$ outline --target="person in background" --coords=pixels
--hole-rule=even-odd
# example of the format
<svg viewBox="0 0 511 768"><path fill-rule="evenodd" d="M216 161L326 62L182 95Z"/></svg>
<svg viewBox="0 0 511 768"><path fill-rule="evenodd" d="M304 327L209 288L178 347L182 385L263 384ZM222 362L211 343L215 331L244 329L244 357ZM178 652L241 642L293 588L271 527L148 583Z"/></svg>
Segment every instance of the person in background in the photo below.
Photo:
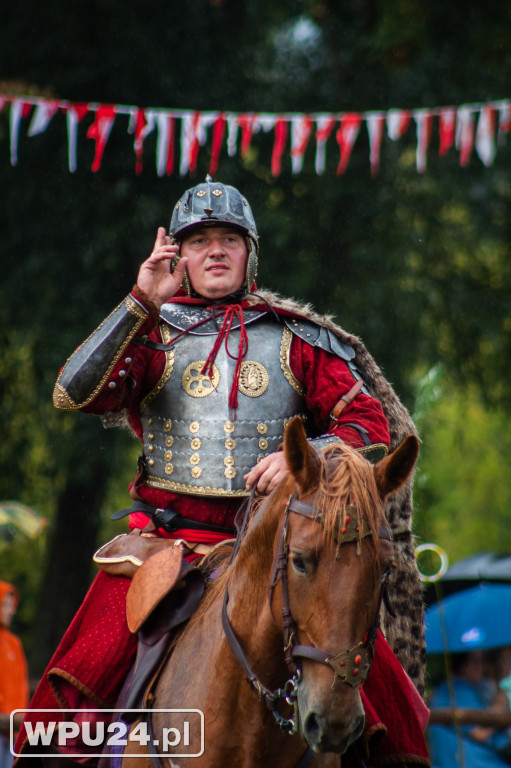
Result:
<svg viewBox="0 0 511 768"><path fill-rule="evenodd" d="M511 648L507 646L500 648L492 649L485 652L485 674L483 684L482 696L487 702L488 706L497 706L503 710L510 710L511 680Z"/></svg>
<svg viewBox="0 0 511 768"><path fill-rule="evenodd" d="M428 739L432 768L454 768L459 765L468 768L500 768L511 764L508 757L509 741L507 734L492 727L480 725L472 725L455 727L440 725L431 725L428 730ZM484 651L472 651L453 655L453 679L449 682L445 681L438 686L430 702L431 709L450 707L499 711L505 711L509 708L506 700L500 698L495 684L491 685L492 695L488 697L487 659Z"/></svg>
<svg viewBox="0 0 511 768"><path fill-rule="evenodd" d="M9 720L12 710L26 708L28 704L28 680L27 665L21 642L10 630L11 623L19 602L18 591L10 584L0 580L0 716L1 720L0 743L0 768L10 768L13 758L10 750L9 727Z"/></svg>

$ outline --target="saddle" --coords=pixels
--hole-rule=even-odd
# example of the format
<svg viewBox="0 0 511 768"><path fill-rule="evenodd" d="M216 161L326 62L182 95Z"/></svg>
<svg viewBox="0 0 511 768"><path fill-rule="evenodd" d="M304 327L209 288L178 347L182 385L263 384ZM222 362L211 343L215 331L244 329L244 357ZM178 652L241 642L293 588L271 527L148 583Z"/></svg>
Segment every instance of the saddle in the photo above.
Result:
<svg viewBox="0 0 511 768"><path fill-rule="evenodd" d="M137 718L137 714L125 710L141 708L146 687L170 644L174 630L188 620L199 604L205 589L205 580L201 570L187 562L183 556L183 543L179 540L163 539L148 535L131 533L118 536L95 553L93 560L101 569L115 575L127 576L133 579L127 594L127 621L130 631L138 634L138 645L135 663L123 687L116 708L124 710L123 719L129 722Z"/></svg>

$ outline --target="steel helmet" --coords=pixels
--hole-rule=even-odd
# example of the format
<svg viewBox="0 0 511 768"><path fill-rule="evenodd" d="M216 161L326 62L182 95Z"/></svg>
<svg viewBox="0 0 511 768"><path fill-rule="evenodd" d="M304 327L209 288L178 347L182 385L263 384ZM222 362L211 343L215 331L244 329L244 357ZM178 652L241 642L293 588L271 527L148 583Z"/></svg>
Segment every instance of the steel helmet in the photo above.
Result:
<svg viewBox="0 0 511 768"><path fill-rule="evenodd" d="M169 235L178 241L193 228L221 226L231 226L241 230L246 237L248 254L246 278L246 289L250 293L256 274L259 243L255 221L251 208L247 200L235 187L215 182L208 173L205 181L187 190L176 204L172 213L169 229Z"/></svg>

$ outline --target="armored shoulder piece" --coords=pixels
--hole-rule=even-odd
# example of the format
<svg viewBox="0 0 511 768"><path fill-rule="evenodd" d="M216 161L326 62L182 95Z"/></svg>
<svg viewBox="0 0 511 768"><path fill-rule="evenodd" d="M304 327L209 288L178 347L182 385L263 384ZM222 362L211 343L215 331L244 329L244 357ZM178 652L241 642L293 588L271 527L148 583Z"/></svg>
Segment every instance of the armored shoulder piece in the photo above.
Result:
<svg viewBox="0 0 511 768"><path fill-rule="evenodd" d="M322 326L312 322L295 317L285 317L284 321L291 331L305 341L313 346L317 346L326 351L339 357L348 362L354 359L355 353L352 347L340 341L333 332Z"/></svg>
<svg viewBox="0 0 511 768"><path fill-rule="evenodd" d="M338 357L345 361L353 375L355 380L359 380L361 376L355 364L355 351L351 346L343 342L329 329L319 324L297 317L285 317L284 321L288 328L297 336L310 345L318 347L325 351ZM366 394L370 394L364 384L361 391Z"/></svg>
<svg viewBox="0 0 511 768"><path fill-rule="evenodd" d="M98 394L128 345L148 317L148 311L129 294L75 352L67 361L56 382L53 395L53 402L56 408L63 410L77 410L89 404Z"/></svg>

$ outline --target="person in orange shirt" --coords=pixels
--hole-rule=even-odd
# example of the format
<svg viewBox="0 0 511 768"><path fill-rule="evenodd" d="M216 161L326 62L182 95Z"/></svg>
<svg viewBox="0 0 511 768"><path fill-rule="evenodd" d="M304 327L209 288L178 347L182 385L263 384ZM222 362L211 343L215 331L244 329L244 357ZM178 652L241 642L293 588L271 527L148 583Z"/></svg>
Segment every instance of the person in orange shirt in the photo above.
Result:
<svg viewBox="0 0 511 768"><path fill-rule="evenodd" d="M28 704L28 681L27 664L20 640L9 629L19 601L19 597L15 588L10 584L0 581L0 715L10 716L12 710L26 708ZM14 760L10 751L9 733L1 731L0 736L0 768L9 768Z"/></svg>

